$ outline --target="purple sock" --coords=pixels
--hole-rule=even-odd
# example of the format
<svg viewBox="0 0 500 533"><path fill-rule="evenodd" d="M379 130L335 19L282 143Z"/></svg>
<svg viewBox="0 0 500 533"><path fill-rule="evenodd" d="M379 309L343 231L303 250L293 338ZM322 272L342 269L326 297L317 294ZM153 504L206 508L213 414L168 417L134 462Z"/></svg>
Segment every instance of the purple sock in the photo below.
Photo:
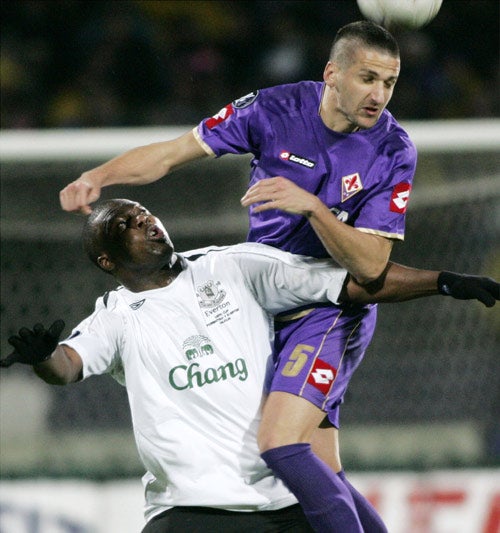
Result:
<svg viewBox="0 0 500 533"><path fill-rule="evenodd" d="M338 476L348 488L352 496L362 525L365 531L371 533L388 533L388 531L382 520L382 519L376 510L366 498L354 488L354 487L347 479L343 470L337 473Z"/></svg>
<svg viewBox="0 0 500 533"><path fill-rule="evenodd" d="M348 489L341 479L322 461L312 451L309 443L299 443L271 449L261 454L268 467L287 485L297 498L309 522L317 533L364 533L355 508L354 501Z"/></svg>

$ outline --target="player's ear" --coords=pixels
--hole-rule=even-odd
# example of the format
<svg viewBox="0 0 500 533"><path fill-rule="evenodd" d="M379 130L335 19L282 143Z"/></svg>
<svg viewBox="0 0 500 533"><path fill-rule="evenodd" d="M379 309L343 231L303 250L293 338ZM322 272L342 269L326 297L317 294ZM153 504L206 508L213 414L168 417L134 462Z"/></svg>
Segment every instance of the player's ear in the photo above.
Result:
<svg viewBox="0 0 500 533"><path fill-rule="evenodd" d="M333 86L335 83L337 74L339 69L338 70L338 66L335 62L329 61L328 61L325 67L323 75L323 78L325 82L328 86Z"/></svg>
<svg viewBox="0 0 500 533"><path fill-rule="evenodd" d="M114 262L111 260L107 253L103 253L97 258L97 262L100 268L108 272L112 272L114 270L115 266Z"/></svg>

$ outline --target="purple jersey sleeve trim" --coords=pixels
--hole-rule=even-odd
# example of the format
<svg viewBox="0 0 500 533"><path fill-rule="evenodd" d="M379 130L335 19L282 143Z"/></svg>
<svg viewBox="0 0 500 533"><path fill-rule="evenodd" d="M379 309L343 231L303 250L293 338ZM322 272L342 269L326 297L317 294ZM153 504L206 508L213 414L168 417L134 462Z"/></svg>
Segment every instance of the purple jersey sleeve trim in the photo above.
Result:
<svg viewBox="0 0 500 533"><path fill-rule="evenodd" d="M403 241L404 239L404 234L400 234L396 233L386 232L369 228L356 227L355 229L365 233L370 234L376 235L384 237L391 239L395 239Z"/></svg>
<svg viewBox="0 0 500 533"><path fill-rule="evenodd" d="M197 126L192 130L195 138L202 148L208 155L212 157L216 157L216 155L212 149L202 138L198 131L198 126Z"/></svg>

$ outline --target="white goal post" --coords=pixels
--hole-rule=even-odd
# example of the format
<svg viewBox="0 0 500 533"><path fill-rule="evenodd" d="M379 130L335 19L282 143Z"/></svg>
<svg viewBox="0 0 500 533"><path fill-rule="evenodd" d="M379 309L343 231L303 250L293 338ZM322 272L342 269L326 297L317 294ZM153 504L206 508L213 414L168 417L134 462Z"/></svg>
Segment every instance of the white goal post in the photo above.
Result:
<svg viewBox="0 0 500 533"><path fill-rule="evenodd" d="M119 128L61 129L35 130L8 130L0 131L0 163L58 162L107 160L132 148L156 142L173 139L193 128L193 124L180 126ZM417 121L402 123L417 146L419 157L426 154L452 154L463 151L467 152L500 154L500 119ZM471 184L469 179L459 179L451 190L446 184L438 184L431 187L419 187L418 180L412 195L411 208L422 205L436 205L459 199L468 195ZM480 171L474 177L474 193L477 198L500 194L500 167L496 167L496 171L492 175L490 169L485 175Z"/></svg>
<svg viewBox="0 0 500 533"><path fill-rule="evenodd" d="M478 200L489 197L500 197L500 119L476 119L472 120L412 121L403 124L416 144L419 154L416 177L409 207L410 211L423 206L436 206L460 201L473 195ZM194 125L158 127L25 130L0 130L0 163L2 167L1 179L4 191L14 188L23 173L13 168L34 165L52 165L56 176L64 168L72 169L71 165L78 165L81 172L135 147L175 138L191 129ZM198 209L198 216L191 212L179 213L172 224L178 236L191 233L224 235L237 229L241 235L245 235L247 222L245 213L239 206L238 195L233 201L226 202L232 209L227 208L210 211L210 223L207 225L207 213ZM31 238L47 233L39 221L32 223L24 217L15 225L8 224L9 212L8 206L3 212L3 237L15 234ZM239 177L235 178L235 187L244 188L248 171L248 158L227 156L222 159L227 164L233 159L232 173L237 167ZM49 233L64 238L75 233L71 223L52 221ZM225 173L226 166L208 164L211 180L216 179L217 174ZM39 174L24 171L24 180L35 180ZM79 174L68 172L66 183L77 178ZM200 161L196 171L202 173ZM448 182L453 179L453 186Z"/></svg>
<svg viewBox="0 0 500 533"><path fill-rule="evenodd" d="M43 161L99 159L108 159L134 147L175 138L195 126L192 125L180 126L121 128L24 130L4 130L0 132L0 162L20 161ZM484 151L500 150L500 119L480 119L474 120L416 121L402 123L409 133L419 151L430 153L440 152L447 153L459 150Z"/></svg>

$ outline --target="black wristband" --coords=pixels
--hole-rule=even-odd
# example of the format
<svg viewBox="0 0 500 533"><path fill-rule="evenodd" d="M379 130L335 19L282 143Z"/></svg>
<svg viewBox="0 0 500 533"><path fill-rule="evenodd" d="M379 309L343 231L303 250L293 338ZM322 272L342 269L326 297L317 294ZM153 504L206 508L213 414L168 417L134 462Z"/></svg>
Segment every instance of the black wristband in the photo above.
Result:
<svg viewBox="0 0 500 533"><path fill-rule="evenodd" d="M452 293L452 286L454 282L458 279L456 274L448 271L443 271L438 274L437 284L439 293L443 295L450 296Z"/></svg>

